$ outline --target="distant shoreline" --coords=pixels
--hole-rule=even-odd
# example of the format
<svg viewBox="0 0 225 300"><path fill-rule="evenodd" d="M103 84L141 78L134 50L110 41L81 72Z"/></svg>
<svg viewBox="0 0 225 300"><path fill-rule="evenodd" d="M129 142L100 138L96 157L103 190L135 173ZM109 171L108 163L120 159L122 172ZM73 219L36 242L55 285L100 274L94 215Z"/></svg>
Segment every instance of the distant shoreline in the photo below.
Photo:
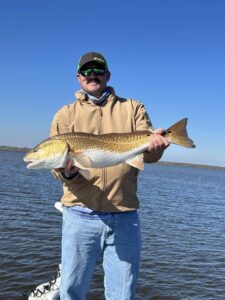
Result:
<svg viewBox="0 0 225 300"><path fill-rule="evenodd" d="M210 165L194 164L190 163L186 163L172 162L159 161L158 164L163 165L167 165L180 166L189 167L189 166L197 168L203 168L212 169L225 170L225 167Z"/></svg>
<svg viewBox="0 0 225 300"><path fill-rule="evenodd" d="M22 152L26 152L30 150L30 148L23 147L19 147L5 146L0 146L0 152L1 150L4 151L13 151Z"/></svg>
<svg viewBox="0 0 225 300"><path fill-rule="evenodd" d="M207 165L197 164L187 163L171 162L159 161L158 164L163 165L181 166L187 167L192 166L190 167L201 168L216 169L221 170L225 170L225 167L217 166ZM30 150L30 148L22 147L3 146L2 146L0 146L0 151L11 151L22 152L26 152Z"/></svg>

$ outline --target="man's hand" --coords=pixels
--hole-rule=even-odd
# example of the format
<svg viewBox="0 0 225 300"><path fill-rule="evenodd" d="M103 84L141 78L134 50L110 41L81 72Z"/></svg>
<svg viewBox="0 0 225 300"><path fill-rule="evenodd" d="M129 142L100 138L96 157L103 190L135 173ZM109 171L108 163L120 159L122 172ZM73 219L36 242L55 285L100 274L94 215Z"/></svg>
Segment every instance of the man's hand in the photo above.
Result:
<svg viewBox="0 0 225 300"><path fill-rule="evenodd" d="M163 135L164 131L165 132L162 128L157 128L159 129L154 130L149 139L149 147L147 151L153 153L163 153L163 152L170 144L168 140Z"/></svg>
<svg viewBox="0 0 225 300"><path fill-rule="evenodd" d="M70 174L72 175L77 173L79 169L75 166L73 160L69 160L66 166L64 167L66 168L59 168L54 170L57 172L61 172L66 174Z"/></svg>

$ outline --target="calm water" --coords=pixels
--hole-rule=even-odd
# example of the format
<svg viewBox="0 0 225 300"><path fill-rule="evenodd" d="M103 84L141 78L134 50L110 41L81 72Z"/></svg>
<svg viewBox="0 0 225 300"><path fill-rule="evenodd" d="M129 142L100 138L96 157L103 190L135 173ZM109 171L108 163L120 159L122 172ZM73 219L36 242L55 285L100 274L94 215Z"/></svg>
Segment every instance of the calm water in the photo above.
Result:
<svg viewBox="0 0 225 300"><path fill-rule="evenodd" d="M145 171L141 173L139 180L139 195L141 202L140 214L142 222L143 243L141 268L137 291L137 299L190 299L195 300L212 299L225 300L225 182L224 177L225 171L176 166L165 166L152 164L146 166ZM23 153L0 151L0 162L1 166L0 187L0 300L26 299L21 296L23 291L47 281L53 277L57 266L60 261L61 215L53 206L55 201L59 200L61 192L61 185L46 171L28 171L22 160ZM103 300L102 267L98 264L88 299Z"/></svg>

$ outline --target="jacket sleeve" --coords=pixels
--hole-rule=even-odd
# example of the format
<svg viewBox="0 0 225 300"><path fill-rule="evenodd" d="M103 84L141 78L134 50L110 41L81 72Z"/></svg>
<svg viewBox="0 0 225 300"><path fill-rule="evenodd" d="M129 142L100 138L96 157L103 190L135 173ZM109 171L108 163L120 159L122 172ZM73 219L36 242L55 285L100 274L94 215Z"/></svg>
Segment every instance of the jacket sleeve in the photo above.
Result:
<svg viewBox="0 0 225 300"><path fill-rule="evenodd" d="M135 129L136 131L147 130L154 130L152 123L148 114L143 104L139 102L135 101L134 102L134 106L133 104L134 110ZM147 163L151 163L156 161L159 159L155 159L155 155L147 151L145 151L144 154L144 162Z"/></svg>
<svg viewBox="0 0 225 300"><path fill-rule="evenodd" d="M150 119L148 114L143 104L135 101L136 102L135 104L137 105L133 105L134 109L135 129L136 131L147 130L154 130Z"/></svg>
<svg viewBox="0 0 225 300"><path fill-rule="evenodd" d="M53 119L50 130L50 137L60 134L67 133L69 132L69 126L68 121L69 123L68 114L68 108L69 107L65 106L63 108L56 113Z"/></svg>
<svg viewBox="0 0 225 300"><path fill-rule="evenodd" d="M68 108L69 107L65 106L63 108L56 113L53 119L50 130L50 137L60 134L67 133L69 132L69 125ZM76 174L72 179L65 178L60 172L57 172L53 169L51 172L53 176L54 177L60 180L64 183L68 185L69 185L76 181L77 179L77 177L81 176L80 174Z"/></svg>

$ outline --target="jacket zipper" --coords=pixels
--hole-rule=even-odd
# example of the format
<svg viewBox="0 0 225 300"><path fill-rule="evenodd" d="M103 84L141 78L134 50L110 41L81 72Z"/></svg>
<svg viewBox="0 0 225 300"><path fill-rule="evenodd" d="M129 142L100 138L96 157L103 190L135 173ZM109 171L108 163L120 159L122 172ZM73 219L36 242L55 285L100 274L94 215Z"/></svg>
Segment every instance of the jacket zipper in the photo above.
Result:
<svg viewBox="0 0 225 300"><path fill-rule="evenodd" d="M102 187L103 197L104 197L106 182L106 171L104 167L102 170ZM102 132L102 123L103 111L101 106L99 107L100 111L100 115L99 130L99 134L103 133ZM99 206L98 210L101 211L101 208L102 200L100 200L99 205Z"/></svg>

